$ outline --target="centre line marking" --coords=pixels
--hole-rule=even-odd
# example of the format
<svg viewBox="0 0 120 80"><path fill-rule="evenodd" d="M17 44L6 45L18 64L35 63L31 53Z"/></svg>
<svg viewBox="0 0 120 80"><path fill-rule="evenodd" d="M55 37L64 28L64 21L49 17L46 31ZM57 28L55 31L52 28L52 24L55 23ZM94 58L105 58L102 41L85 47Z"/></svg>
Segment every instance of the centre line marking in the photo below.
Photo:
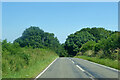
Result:
<svg viewBox="0 0 120 80"><path fill-rule="evenodd" d="M74 64L74 61L71 62Z"/></svg>
<svg viewBox="0 0 120 80"><path fill-rule="evenodd" d="M83 70L80 66L76 65L78 68L84 72L86 70Z"/></svg>
<svg viewBox="0 0 120 80"><path fill-rule="evenodd" d="M94 80L91 76L90 79Z"/></svg>

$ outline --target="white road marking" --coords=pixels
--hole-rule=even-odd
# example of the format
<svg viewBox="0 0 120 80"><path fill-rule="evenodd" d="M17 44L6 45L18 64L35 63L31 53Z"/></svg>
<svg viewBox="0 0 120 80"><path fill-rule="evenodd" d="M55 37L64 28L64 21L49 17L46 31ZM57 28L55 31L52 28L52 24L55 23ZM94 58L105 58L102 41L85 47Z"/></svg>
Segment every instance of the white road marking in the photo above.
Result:
<svg viewBox="0 0 120 80"><path fill-rule="evenodd" d="M50 67L58 58L57 58L49 65L48 66L48 67L41 72L34 80L36 80L38 78Z"/></svg>
<svg viewBox="0 0 120 80"><path fill-rule="evenodd" d="M71 62L74 64L74 61Z"/></svg>
<svg viewBox="0 0 120 80"><path fill-rule="evenodd" d="M71 59L68 60L73 61Z"/></svg>
<svg viewBox="0 0 120 80"><path fill-rule="evenodd" d="M81 59L83 60L93 64L97 64L96 65L100 66L113 70L118 72L119 70L106 66L104 66L104 65L93 62L87 60ZM78 59L79 59L79 58L78 57Z"/></svg>
<svg viewBox="0 0 120 80"><path fill-rule="evenodd" d="M74 63L74 61L73 60L68 58L71 62L72 60L73 65Z"/></svg>
<svg viewBox="0 0 120 80"><path fill-rule="evenodd" d="M91 76L90 79L94 80Z"/></svg>
<svg viewBox="0 0 120 80"><path fill-rule="evenodd" d="M80 66L76 65L78 68L84 72L84 71Z"/></svg>
<svg viewBox="0 0 120 80"><path fill-rule="evenodd" d="M88 77L93 80L95 80L93 78L95 77L93 76L88 72L81 68L80 66L76 65L78 68L88 75L92 77Z"/></svg>

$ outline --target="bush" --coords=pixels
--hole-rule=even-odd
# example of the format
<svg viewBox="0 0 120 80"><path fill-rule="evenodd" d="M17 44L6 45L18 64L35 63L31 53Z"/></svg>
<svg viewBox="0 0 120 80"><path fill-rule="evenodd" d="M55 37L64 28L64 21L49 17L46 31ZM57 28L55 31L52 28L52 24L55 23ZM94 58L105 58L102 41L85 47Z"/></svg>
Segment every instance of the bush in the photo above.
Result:
<svg viewBox="0 0 120 80"><path fill-rule="evenodd" d="M12 77L10 78L16 77L16 75L16 74L20 74L21 75L17 75L20 79L20 77L22 74L20 72L25 69L28 69L29 71L29 68L32 70L30 67L36 64L38 63L36 62L41 62L39 61L46 63L43 61L47 60L45 61L49 62L49 57L52 61L54 57L58 55L57 54L49 49L41 49L35 48L35 49L27 47L22 48L19 46L18 45L18 44L7 43L7 41L5 40L1 43L3 44L2 47L2 74L4 78L8 77L6 78ZM48 64L47 62L45 65ZM23 76L25 76L24 74Z"/></svg>
<svg viewBox="0 0 120 80"><path fill-rule="evenodd" d="M84 43L80 49L80 51L84 52L88 50L93 50L96 43L95 41L89 41L85 43L85 45Z"/></svg>
<svg viewBox="0 0 120 80"><path fill-rule="evenodd" d="M96 57L100 58L104 58L104 51L103 50L99 50L96 55Z"/></svg>
<svg viewBox="0 0 120 80"><path fill-rule="evenodd" d="M84 55L89 56L94 56L93 53L94 55L94 51L92 50L87 50L84 54Z"/></svg>

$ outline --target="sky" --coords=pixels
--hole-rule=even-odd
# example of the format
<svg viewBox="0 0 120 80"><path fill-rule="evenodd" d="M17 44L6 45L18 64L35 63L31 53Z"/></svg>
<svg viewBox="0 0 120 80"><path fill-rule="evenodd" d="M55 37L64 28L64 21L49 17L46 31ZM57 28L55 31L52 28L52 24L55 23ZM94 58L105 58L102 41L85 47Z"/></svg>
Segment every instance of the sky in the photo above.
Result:
<svg viewBox="0 0 120 80"><path fill-rule="evenodd" d="M23 31L31 26L36 26L45 31L46 32L54 33L55 34L55 38L56 36L60 42L60 43L64 43L67 37L67 36L80 30L80 29L90 27L90 28L95 27L102 27L106 29L114 31L118 31L118 3L116 2L3 2L2 5L2 40L7 39L7 41L12 42L19 37L22 36Z"/></svg>
<svg viewBox="0 0 120 80"><path fill-rule="evenodd" d="M32 2L119 2L119 0L0 0L3 2L29 2L27 1Z"/></svg>

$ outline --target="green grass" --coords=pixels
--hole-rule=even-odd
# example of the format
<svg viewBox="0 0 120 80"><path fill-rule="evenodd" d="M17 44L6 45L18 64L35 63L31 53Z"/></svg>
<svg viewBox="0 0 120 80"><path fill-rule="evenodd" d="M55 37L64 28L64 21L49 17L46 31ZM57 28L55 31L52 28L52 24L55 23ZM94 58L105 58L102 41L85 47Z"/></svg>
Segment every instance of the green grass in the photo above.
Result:
<svg viewBox="0 0 120 80"><path fill-rule="evenodd" d="M97 63L107 66L117 69L119 69L120 70L118 67L118 60L105 59L102 58L102 59L95 57L82 56L75 56L75 58L79 58L91 61Z"/></svg>
<svg viewBox="0 0 120 80"><path fill-rule="evenodd" d="M56 53L48 49L36 49L26 48L22 48L21 50L17 52L18 53L14 55L10 55L8 51L4 52L4 54L2 60L4 61L2 61L3 66L2 66L4 70L3 69L2 77L5 78L34 78L48 66L52 61L58 57ZM5 55L6 54L8 55Z"/></svg>

